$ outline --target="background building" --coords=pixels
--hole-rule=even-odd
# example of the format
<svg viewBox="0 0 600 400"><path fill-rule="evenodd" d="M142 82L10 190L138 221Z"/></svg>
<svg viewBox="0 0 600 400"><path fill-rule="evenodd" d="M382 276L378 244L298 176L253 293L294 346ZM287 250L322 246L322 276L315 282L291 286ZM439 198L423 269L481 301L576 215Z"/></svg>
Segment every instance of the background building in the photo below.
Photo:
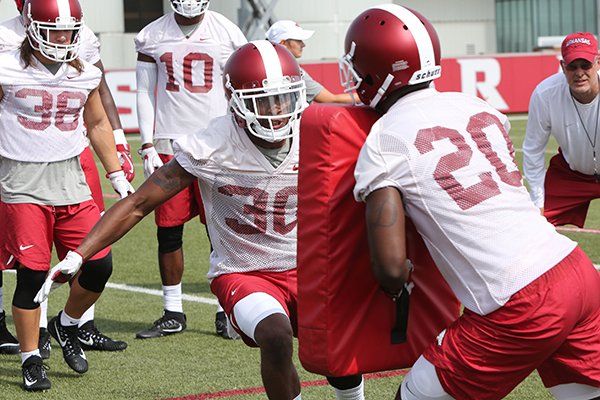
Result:
<svg viewBox="0 0 600 400"><path fill-rule="evenodd" d="M315 34L309 39L301 62L311 75L333 92L338 93L342 90L338 79L337 60L343 52L343 43L347 27L358 14L368 7L384 3L396 3L419 10L432 22L441 39L443 75L436 82L437 89L460 91L477 95L503 112L526 112L531 91L542 79L559 70L558 57L560 43L566 34L576 31L589 31L598 34L600 0L393 0L211 0L210 9L223 14L238 25L250 40L264 38L264 33L271 23L281 19L293 19L306 29L314 30ZM102 46L101 55L107 74L107 79L120 112L123 124L128 131L137 131L135 96L135 72L136 56L133 39L142 27L171 10L169 0L81 0L86 23L98 36ZM0 21L17 15L13 0L0 0Z"/></svg>
<svg viewBox="0 0 600 400"><path fill-rule="evenodd" d="M303 58L304 62L336 59L342 52L342 45L347 26L356 15L369 6L385 3L396 3L417 9L430 19L440 34L444 57L454 57L468 55L480 55L511 52L530 52L539 47L538 37L561 37L573 31L582 30L597 32L599 0L405 0L399 1L365 0L212 0L209 8L219 12L238 24L250 39L262 38L269 23L281 19L292 19L298 21L304 28L315 30L315 35L308 41ZM86 22L99 37L102 44L102 56L106 67L110 69L134 68L135 64L133 37L144 25L170 10L169 0L80 0L84 9ZM0 4L0 19L4 20L17 14L12 0L2 0Z"/></svg>

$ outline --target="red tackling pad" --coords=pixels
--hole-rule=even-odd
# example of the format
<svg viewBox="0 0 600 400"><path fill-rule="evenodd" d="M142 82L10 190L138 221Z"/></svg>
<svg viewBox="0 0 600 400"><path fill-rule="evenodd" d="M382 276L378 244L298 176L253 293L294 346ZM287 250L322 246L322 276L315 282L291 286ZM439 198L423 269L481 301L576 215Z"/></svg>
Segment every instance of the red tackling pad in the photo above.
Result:
<svg viewBox="0 0 600 400"><path fill-rule="evenodd" d="M396 303L381 291L371 272L365 224L364 203L355 202L352 192L355 182L353 174L358 153L372 125L379 116L374 110L365 107L339 106L313 104L302 115L301 130L299 176L298 243L298 319L299 357L306 370L328 376L342 376L410 367L427 346L434 341L437 335L459 316L459 303L435 266L421 238L410 221L407 221L407 241L408 255L415 267L412 277L414 287L411 293L406 343L391 344L391 331L396 322Z"/></svg>

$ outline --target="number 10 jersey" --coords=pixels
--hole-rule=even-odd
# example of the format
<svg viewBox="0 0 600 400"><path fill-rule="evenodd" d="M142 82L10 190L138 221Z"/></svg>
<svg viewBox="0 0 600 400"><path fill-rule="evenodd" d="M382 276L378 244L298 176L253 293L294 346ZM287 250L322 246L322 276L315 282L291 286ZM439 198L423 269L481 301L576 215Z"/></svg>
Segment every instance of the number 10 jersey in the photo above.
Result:
<svg viewBox="0 0 600 400"><path fill-rule="evenodd" d="M136 51L153 58L158 68L154 139L174 139L206 127L211 119L226 114L227 105L222 82L222 70L231 53L236 49L247 42L243 34L236 25L220 14L208 10L196 30L186 36L176 22L173 12L166 14L144 27L135 38Z"/></svg>

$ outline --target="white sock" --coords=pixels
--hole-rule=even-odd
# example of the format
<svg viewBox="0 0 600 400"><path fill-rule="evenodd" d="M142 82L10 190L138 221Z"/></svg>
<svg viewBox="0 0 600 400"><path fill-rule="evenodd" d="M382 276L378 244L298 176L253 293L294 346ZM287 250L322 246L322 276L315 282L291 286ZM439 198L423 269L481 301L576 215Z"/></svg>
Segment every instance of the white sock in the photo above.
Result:
<svg viewBox="0 0 600 400"><path fill-rule="evenodd" d="M298 396L291 400L301 400L301 394L298 395Z"/></svg>
<svg viewBox="0 0 600 400"><path fill-rule="evenodd" d="M76 319L70 316L63 310L61 314L60 320L60 324L65 327L69 326L78 325L80 319Z"/></svg>
<svg viewBox="0 0 600 400"><path fill-rule="evenodd" d="M40 356L39 348L34 350L29 352L20 352L21 358L22 365L29 357L36 355L36 356Z"/></svg>
<svg viewBox="0 0 600 400"><path fill-rule="evenodd" d="M219 304L218 302L217 307L216 313L223 312L224 312L224 310L220 303Z"/></svg>
<svg viewBox="0 0 600 400"><path fill-rule="evenodd" d="M176 285L162 286L163 291L163 295L164 309L170 311L183 313L182 300L182 287L181 283Z"/></svg>
<svg viewBox="0 0 600 400"><path fill-rule="evenodd" d="M94 320L95 315L95 304L94 304L88 308L81 317L80 319L79 326L80 327L87 322L90 321Z"/></svg>
<svg viewBox="0 0 600 400"><path fill-rule="evenodd" d="M364 378L360 384L356 387L348 389L342 390L335 388L333 388L335 392L336 396L336 400L364 400Z"/></svg>
<svg viewBox="0 0 600 400"><path fill-rule="evenodd" d="M40 305L40 320L39 324L40 328L46 328L47 330L48 324L47 312L48 308L48 299L45 299Z"/></svg>

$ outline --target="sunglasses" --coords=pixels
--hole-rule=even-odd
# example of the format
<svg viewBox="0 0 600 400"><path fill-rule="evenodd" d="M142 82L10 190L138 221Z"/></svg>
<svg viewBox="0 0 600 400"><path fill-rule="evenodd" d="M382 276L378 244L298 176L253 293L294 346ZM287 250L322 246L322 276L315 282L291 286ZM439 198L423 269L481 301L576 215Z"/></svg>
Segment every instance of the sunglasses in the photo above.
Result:
<svg viewBox="0 0 600 400"><path fill-rule="evenodd" d="M571 71L575 71L580 68L585 71L589 70L593 67L594 63L588 62L583 62L579 63L573 62L574 63L567 64L565 67L566 70Z"/></svg>

